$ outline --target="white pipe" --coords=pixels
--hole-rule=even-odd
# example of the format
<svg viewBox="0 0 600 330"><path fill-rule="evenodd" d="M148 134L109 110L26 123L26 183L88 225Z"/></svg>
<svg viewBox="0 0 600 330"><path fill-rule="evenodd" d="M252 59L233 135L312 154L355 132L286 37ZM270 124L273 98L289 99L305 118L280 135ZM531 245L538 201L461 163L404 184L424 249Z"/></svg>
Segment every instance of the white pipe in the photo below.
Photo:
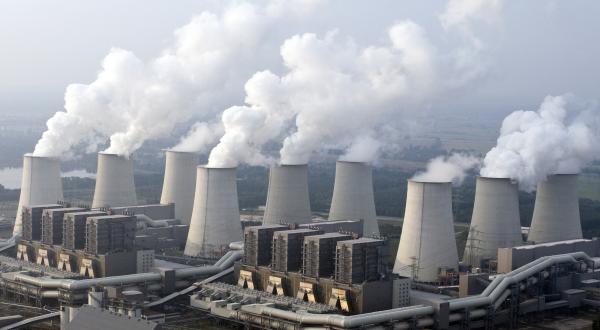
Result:
<svg viewBox="0 0 600 330"><path fill-rule="evenodd" d="M147 224L148 226L153 227L168 227L170 222L169 220L174 221L174 219L162 220L154 220L144 214L136 214L135 217L139 220Z"/></svg>
<svg viewBox="0 0 600 330"><path fill-rule="evenodd" d="M589 257L585 252L575 252L574 253L544 257L536 260L531 263L518 268L506 274L498 276L480 295L476 296L463 298L449 301L449 306L450 310L456 310L470 307L474 307L493 304L495 305L504 293L508 286L512 284L518 283L554 264L568 262L577 263L578 259L582 259L589 263L596 268L597 260ZM547 272L542 276L549 276Z"/></svg>
<svg viewBox="0 0 600 330"><path fill-rule="evenodd" d="M229 244L229 248L232 250L244 250L244 242L242 241L238 241L240 242L232 242Z"/></svg>
<svg viewBox="0 0 600 330"><path fill-rule="evenodd" d="M241 307L242 311L273 317L280 318L295 322L301 325L327 325L345 328L352 328L366 325L405 319L407 318L425 316L434 313L433 307L423 305L406 307L381 311L350 316L323 314L315 314L305 313L301 314L290 311L287 311L263 305L247 305Z"/></svg>

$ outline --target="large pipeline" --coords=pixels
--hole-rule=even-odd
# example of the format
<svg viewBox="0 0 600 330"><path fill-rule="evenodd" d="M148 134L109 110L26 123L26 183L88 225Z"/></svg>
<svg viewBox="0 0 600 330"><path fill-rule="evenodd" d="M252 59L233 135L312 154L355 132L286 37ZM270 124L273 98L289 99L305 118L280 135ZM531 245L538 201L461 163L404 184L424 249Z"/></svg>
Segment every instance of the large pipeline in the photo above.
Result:
<svg viewBox="0 0 600 330"><path fill-rule="evenodd" d="M480 295L453 300L449 302L450 310L456 310L466 308L472 308L487 305L497 305L501 297L506 295L505 292L510 285L518 283L537 273L542 272L545 268L558 263L577 263L579 259L583 259L589 267L596 268L600 265L600 259L589 257L585 252L576 252L567 254L543 257L510 272L496 277L490 284Z"/></svg>
<svg viewBox="0 0 600 330"><path fill-rule="evenodd" d="M136 214L135 217L141 222L146 224L147 226L152 227L167 227L169 226L171 222L175 221L175 219L155 220L151 218L144 214Z"/></svg>
<svg viewBox="0 0 600 330"><path fill-rule="evenodd" d="M321 314L299 313L279 309L265 305L246 305L241 307L242 311L250 313L279 318L295 322L301 325L325 325L343 328L352 328L372 324L378 324L378 323L403 320L409 318L423 317L433 314L434 310L432 306L426 306L422 305L399 308L357 315L348 316L333 314Z"/></svg>

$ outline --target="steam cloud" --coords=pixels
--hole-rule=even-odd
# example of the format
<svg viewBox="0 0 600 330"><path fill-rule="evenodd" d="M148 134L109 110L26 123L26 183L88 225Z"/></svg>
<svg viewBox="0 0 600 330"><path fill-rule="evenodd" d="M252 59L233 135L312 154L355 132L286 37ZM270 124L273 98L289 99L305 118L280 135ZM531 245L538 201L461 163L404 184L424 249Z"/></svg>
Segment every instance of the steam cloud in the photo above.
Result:
<svg viewBox="0 0 600 330"><path fill-rule="evenodd" d="M459 10L466 2L451 0L440 19L448 30L458 28L466 40L461 49L453 49L449 54L441 53L432 45L425 32L417 23L407 20L394 24L387 32L387 42L382 45L371 45L361 48L350 38L341 38L336 30L321 37L310 33L294 36L285 41L281 48L281 56L287 72L281 76L268 71L257 72L245 85L246 94L245 105L232 107L224 111L222 118L225 134L210 154L209 166L235 166L242 162L253 164L271 163L277 161L262 154L262 145L271 140L284 138L279 161L283 164L306 164L312 153L320 149L337 148L345 149L344 160L367 162L373 161L383 143L379 130L400 113L421 108L424 102L451 88L459 87L476 78L484 71L483 66L476 65L483 46L471 33L471 21L482 15L487 17L500 9L500 5L488 6L472 6L468 0L469 10Z"/></svg>
<svg viewBox="0 0 600 330"><path fill-rule="evenodd" d="M433 159L428 163L425 171L416 174L412 179L413 180L423 182L452 182L455 184L462 184L467 172L472 169L481 167L481 159L477 157L470 155L458 153L454 153L449 156L440 156Z"/></svg>
<svg viewBox="0 0 600 330"><path fill-rule="evenodd" d="M127 156L141 146L146 140L162 137L171 133L176 124L198 117L203 122L211 119L227 105L242 99L241 94L243 83L251 74L268 63L283 37L276 39L280 29L274 29L272 25L285 18L287 23L299 13L308 12L318 4L321 0L295 0L290 2L277 0L261 6L243 2L229 6L219 15L205 11L174 32L175 40L173 46L163 51L159 57L146 62L125 50L114 47L104 59L96 80L89 84L72 84L67 87L65 95L65 110L56 113L47 123L47 128L35 148L34 155L70 158L79 151L94 152L110 138L110 146L104 151ZM178 147L204 149L219 136L219 126L198 124L188 135L189 139L201 138L196 141L182 141ZM264 38L267 32L275 39L273 44Z"/></svg>
<svg viewBox="0 0 600 330"><path fill-rule="evenodd" d="M521 189L528 191L534 190L537 184L545 179L549 175L554 174L577 173L600 155L600 119L597 111L589 110L582 111L569 116L567 105L574 97L566 95L560 96L547 96L537 111L515 111L504 119L496 146L488 152L485 157L481 175L491 177L505 177L514 179L518 181Z"/></svg>

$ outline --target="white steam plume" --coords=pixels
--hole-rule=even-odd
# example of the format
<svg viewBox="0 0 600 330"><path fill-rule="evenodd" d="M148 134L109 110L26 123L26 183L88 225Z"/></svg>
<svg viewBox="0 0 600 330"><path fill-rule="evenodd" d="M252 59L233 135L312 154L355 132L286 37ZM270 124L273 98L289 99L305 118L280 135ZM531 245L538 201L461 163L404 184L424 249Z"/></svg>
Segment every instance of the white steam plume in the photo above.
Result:
<svg viewBox="0 0 600 330"><path fill-rule="evenodd" d="M382 140L381 127L399 119L398 115L410 111L417 111L443 92L459 87L480 76L484 66L478 66L480 42L468 37L461 48L442 53L432 44L421 27L408 19L395 24L387 32L387 39L383 44L360 47L350 38L341 38L335 30L322 37L309 33L291 37L281 46L281 54L287 73L279 75L266 71L256 73L246 84L246 105L228 108L222 117L225 134L209 156L209 164L216 166L234 166L241 162L256 164L276 161L261 154L264 142L284 137L279 161L284 164L306 164L314 151L327 148L344 149L344 160L372 162L385 144ZM476 18L479 11L473 10L456 24L449 24L447 30L460 25L460 31L470 31L468 22Z"/></svg>
<svg viewBox="0 0 600 330"><path fill-rule="evenodd" d="M577 113L570 117L567 105L572 96L547 96L537 111L515 111L504 119L496 146L486 154L481 172L481 176L511 178L517 180L521 189L528 191L534 190L537 184L545 179L548 175L578 173L587 165L600 156L600 119L597 111L589 110Z"/></svg>
<svg viewBox="0 0 600 330"><path fill-rule="evenodd" d="M56 113L47 123L47 128L35 148L34 154L42 156L69 157L82 149L86 152L95 151L110 138L110 145L106 152L128 155L141 146L146 140L158 138L170 134L177 123L189 120L192 116L199 118L202 122L213 119L225 106L242 100L242 87L246 79L259 68L272 61L278 45L284 39L281 28L274 29L273 25L284 20L287 24L291 19L298 15L294 8L303 8L308 12L319 0L295 0L284 6L281 0L268 2L263 6L242 2L236 2L226 6L220 14L204 12L196 16L186 25L176 30L174 43L158 57L145 62L130 52L114 47L104 59L96 80L89 84L72 84L67 87L65 95L65 110ZM202 147L202 143L182 141L182 145Z"/></svg>
<svg viewBox="0 0 600 330"><path fill-rule="evenodd" d="M417 173L412 179L413 180L421 182L452 182L455 184L462 184L467 172L472 169L481 167L481 159L477 157L470 155L458 153L454 153L449 156L440 156L433 159L428 163L425 171Z"/></svg>
<svg viewBox="0 0 600 330"><path fill-rule="evenodd" d="M191 128L180 140L178 144L171 149L176 151L205 153L218 142L219 138L223 135L224 129L221 122L210 123L204 122L196 122Z"/></svg>

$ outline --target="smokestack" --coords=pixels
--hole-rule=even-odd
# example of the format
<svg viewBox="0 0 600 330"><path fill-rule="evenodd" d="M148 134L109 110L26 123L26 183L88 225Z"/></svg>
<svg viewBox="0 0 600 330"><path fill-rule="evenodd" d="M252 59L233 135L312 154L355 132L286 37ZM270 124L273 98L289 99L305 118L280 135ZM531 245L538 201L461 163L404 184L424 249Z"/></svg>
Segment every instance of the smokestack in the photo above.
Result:
<svg viewBox="0 0 600 330"><path fill-rule="evenodd" d="M577 180L578 174L558 174L549 176L547 180L538 184L534 209L528 240L529 242L542 243L583 238L582 234L579 207Z"/></svg>
<svg viewBox="0 0 600 330"><path fill-rule="evenodd" d="M360 162L337 161L334 187L333 194L329 216L329 220L363 219L364 235L371 234L379 235L379 231L376 216L373 190L372 173L372 168L368 163Z"/></svg>
<svg viewBox="0 0 600 330"><path fill-rule="evenodd" d="M410 277L420 282L437 282L441 269L451 269L458 270L458 256L453 225L452 200L451 182L417 182L409 179L408 184L406 206L401 236L393 272L402 276Z"/></svg>
<svg viewBox="0 0 600 330"><path fill-rule="evenodd" d="M263 220L263 224L278 224L282 222L289 223L311 223L311 213L308 189L308 181L307 164L301 165L278 165L271 167L270 172L266 208Z"/></svg>
<svg viewBox="0 0 600 330"><path fill-rule="evenodd" d="M175 218L180 219L183 224L189 224L191 217L193 208L196 179L196 174L198 163L198 155L190 152L183 152L171 150L167 150L166 152L164 181L162 191L160 203L162 204L175 203Z"/></svg>
<svg viewBox="0 0 600 330"><path fill-rule="evenodd" d="M22 207L25 206L45 204L52 204L63 199L63 194L62 183L60 173L60 163L57 158L34 156L30 154L26 154L23 158L23 167L20 196L18 208L15 223L13 230L13 235L22 235Z"/></svg>
<svg viewBox="0 0 600 330"><path fill-rule="evenodd" d="M497 248L514 247L522 244L522 239L519 210L518 191L517 184L506 178L477 177L476 190L473 211L469 233L462 261L470 265L479 267L483 259L497 259Z"/></svg>
<svg viewBox="0 0 600 330"><path fill-rule="evenodd" d="M137 205L137 199L134 182L133 173L133 163L132 159L120 155L100 152L98 155L96 182L92 206L93 208L104 207L115 207Z"/></svg>
<svg viewBox="0 0 600 330"><path fill-rule="evenodd" d="M184 254L190 256L218 257L227 251L229 243L242 240L242 233L238 202L236 175L236 168L217 168L202 166L198 166L194 203L189 232Z"/></svg>

